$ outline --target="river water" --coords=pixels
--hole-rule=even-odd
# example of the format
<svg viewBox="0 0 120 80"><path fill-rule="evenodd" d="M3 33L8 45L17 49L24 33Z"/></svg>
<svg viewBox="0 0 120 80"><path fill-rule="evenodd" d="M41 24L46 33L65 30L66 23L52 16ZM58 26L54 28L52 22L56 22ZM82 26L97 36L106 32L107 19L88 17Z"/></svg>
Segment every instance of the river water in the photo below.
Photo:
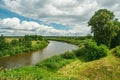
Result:
<svg viewBox="0 0 120 80"><path fill-rule="evenodd" d="M34 65L41 60L48 58L55 55L61 54L67 51L71 51L78 48L77 47L77 46L63 42L53 41L49 41L49 43L47 47L42 50L33 52L20 54L13 56L8 57L4 57L0 58L0 67L7 68L15 68L24 66L33 65Z"/></svg>

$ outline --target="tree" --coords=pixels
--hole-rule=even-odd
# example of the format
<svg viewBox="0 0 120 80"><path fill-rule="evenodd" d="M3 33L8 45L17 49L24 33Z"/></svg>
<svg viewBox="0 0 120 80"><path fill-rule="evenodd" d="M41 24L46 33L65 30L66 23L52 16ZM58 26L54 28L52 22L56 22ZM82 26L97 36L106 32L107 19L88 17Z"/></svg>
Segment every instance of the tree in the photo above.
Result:
<svg viewBox="0 0 120 80"><path fill-rule="evenodd" d="M117 27L116 22L115 15L113 14L114 13L106 9L101 9L96 12L95 13L89 21L88 24L88 26L91 26L91 30L93 34L94 32L94 39L97 43L98 45L103 44L104 44L109 47L110 47L111 41L114 37L114 35L115 37L117 33L116 33L118 26Z"/></svg>
<svg viewBox="0 0 120 80"><path fill-rule="evenodd" d="M2 34L0 37L0 51L4 51L3 50L8 48L8 44L5 40L5 38Z"/></svg>
<svg viewBox="0 0 120 80"><path fill-rule="evenodd" d="M120 45L120 22L118 21L116 21L116 23L119 27L117 34L112 40L111 44L111 48L113 48Z"/></svg>
<svg viewBox="0 0 120 80"><path fill-rule="evenodd" d="M10 44L12 45L10 46L19 46L19 41L17 39L13 39Z"/></svg>
<svg viewBox="0 0 120 80"><path fill-rule="evenodd" d="M32 46L32 41L31 43L32 40L30 36L29 35L25 35L23 38L23 44L24 44L26 48L31 48Z"/></svg>

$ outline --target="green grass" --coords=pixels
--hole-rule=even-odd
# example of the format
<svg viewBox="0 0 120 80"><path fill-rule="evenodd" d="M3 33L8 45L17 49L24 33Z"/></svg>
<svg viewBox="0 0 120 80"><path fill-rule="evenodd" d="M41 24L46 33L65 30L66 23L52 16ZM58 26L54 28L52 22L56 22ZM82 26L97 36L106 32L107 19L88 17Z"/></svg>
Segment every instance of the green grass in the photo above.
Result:
<svg viewBox="0 0 120 80"><path fill-rule="evenodd" d="M58 56L54 56L50 58L44 60L36 64L36 66L41 67L48 70L49 71L55 72L59 69L66 65L67 64L71 63L71 62L75 60L73 59L68 59L64 58L60 55Z"/></svg>
<svg viewBox="0 0 120 80"><path fill-rule="evenodd" d="M72 59L74 58L71 59L71 57L66 59L66 56L64 59L64 55L60 55L58 56L54 56L50 58L44 60L36 64L36 66L28 66L20 68L14 69L3 71L1 69L0 76L0 80L41 80L39 79L47 80L51 80L51 79L53 80L53 78L56 80L57 78L57 74L56 74L58 70L64 66L66 66L66 65L71 63L72 62L76 60L76 58Z"/></svg>
<svg viewBox="0 0 120 80"><path fill-rule="evenodd" d="M119 80L120 78L120 58L118 58L110 54L110 55L107 56L107 57L97 60L96 60L89 62L83 62L79 60L77 60L68 65L63 67L64 68L59 69L57 74L61 77L67 77L72 78L76 80Z"/></svg>
<svg viewBox="0 0 120 80"><path fill-rule="evenodd" d="M16 69L7 70L3 72L1 69L0 74L0 80L119 80L120 78L120 58L115 57L115 56L110 53L109 54L107 57L101 58L101 59L88 62L83 62L79 59L77 58L71 59L67 59L62 56L64 55L54 56L52 57L44 60L40 62L34 66L28 66Z"/></svg>

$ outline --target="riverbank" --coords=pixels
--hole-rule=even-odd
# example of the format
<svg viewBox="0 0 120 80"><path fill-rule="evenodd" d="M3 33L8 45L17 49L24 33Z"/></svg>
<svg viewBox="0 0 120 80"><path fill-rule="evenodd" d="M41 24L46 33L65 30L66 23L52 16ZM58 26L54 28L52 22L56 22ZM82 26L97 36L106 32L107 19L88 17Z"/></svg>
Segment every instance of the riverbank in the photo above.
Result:
<svg viewBox="0 0 120 80"><path fill-rule="evenodd" d="M0 38L1 39L0 42L1 45L0 46L1 47L0 50L0 57L4 57L13 56L13 55L25 53L38 50L45 48L48 44L48 41L43 38L42 36L32 35L26 35L22 37L10 38L9 38L2 36Z"/></svg>
<svg viewBox="0 0 120 80"><path fill-rule="evenodd" d="M3 80L8 80L12 79L17 80L41 80L39 79L46 80L72 80L70 79L77 80L83 80L87 79L92 80L119 80L120 78L120 69L119 65L120 67L119 61L120 63L120 59L116 57L110 53L107 57L101 58L101 59L88 62L85 62L80 59L72 52L67 52L61 55L54 56L50 58L44 60L38 63L34 66L28 66L20 68L8 70L2 71L1 69L0 74L0 79Z"/></svg>
<svg viewBox="0 0 120 80"><path fill-rule="evenodd" d="M67 53L55 56L52 57L44 60L38 63L34 66L29 66L13 69L8 69L7 71L7 69L3 71L4 70L0 70L0 79L2 80L6 79L7 80L12 79L19 80L17 79L22 80L29 80L27 79L32 80L38 79L36 80L48 78L52 76L53 76L57 75L55 74L57 71L58 70L64 66L68 64L69 64L77 59L75 55L74 54L70 52L65 52Z"/></svg>
<svg viewBox="0 0 120 80"><path fill-rule="evenodd" d="M57 41L64 42L76 45L80 47L83 45L84 45L84 43L88 42L92 42L93 41L91 36L83 36L79 37L50 37L49 39L49 37L45 39L50 40Z"/></svg>
<svg viewBox="0 0 120 80"><path fill-rule="evenodd" d="M28 52L24 54L20 54L12 56L0 58L0 66L4 67L5 68L11 69L16 68L27 66L30 65L28 66L32 65L32 66L41 61L47 58L49 58L55 55L59 55L62 54L67 51L71 51L77 49L78 47L74 45L63 42L53 41L49 41L49 42L48 46L41 50L30 52Z"/></svg>

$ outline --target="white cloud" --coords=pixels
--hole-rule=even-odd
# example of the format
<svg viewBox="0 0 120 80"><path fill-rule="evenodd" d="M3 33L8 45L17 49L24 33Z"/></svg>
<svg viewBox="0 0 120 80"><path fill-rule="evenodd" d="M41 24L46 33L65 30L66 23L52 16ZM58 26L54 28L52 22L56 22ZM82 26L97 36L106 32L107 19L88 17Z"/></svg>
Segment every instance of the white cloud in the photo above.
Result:
<svg viewBox="0 0 120 80"><path fill-rule="evenodd" d="M41 20L48 22L55 22L61 24L68 25L72 27L73 27L71 31L69 31L71 34L72 36L75 32L79 34L80 32L86 34L84 33L91 32L88 30L90 30L88 26L87 28L87 23L90 18L94 13L96 11L99 9L104 8L106 8L114 12L116 16L120 19L120 0L11 0L3 0L5 5L3 6L6 8L10 9L10 10L19 14L25 16ZM35 23L29 22L22 22L18 25L17 24L13 24L19 26L19 25L23 25L24 27L20 28L22 29L26 29L28 28L28 30L36 29L36 31L39 31L38 26L36 28L33 24ZM59 35L61 30L51 29L55 32L49 31L43 33L47 34L49 33L54 34L55 34L56 31L57 35L59 32ZM63 30L64 35L68 33ZM30 27L25 27L29 24L31 24ZM39 23L38 25L40 25ZM49 30L51 30L50 28ZM84 31L81 31L82 30Z"/></svg>
<svg viewBox="0 0 120 80"><path fill-rule="evenodd" d="M17 18L15 17L13 18L7 18L0 20L0 27L1 25L0 29L2 30L2 34L8 35L12 34L10 35L18 35L33 34L41 34L46 36L50 36L54 35L58 36L58 35L62 36L67 35L76 35L79 34L77 35L81 34L85 34L86 33L80 31L86 31L84 30L79 31L78 28L76 28L78 29L74 28L71 30L58 30L52 27L53 26L48 26L42 25L36 22L30 21L21 21Z"/></svg>
<svg viewBox="0 0 120 80"><path fill-rule="evenodd" d="M52 5L45 5L44 7L44 11L48 11L46 13L48 16L50 14L54 16L62 14L62 11L58 9Z"/></svg>
<svg viewBox="0 0 120 80"><path fill-rule="evenodd" d="M87 12L92 11L96 9L97 7L97 3L92 1L86 0L43 0L45 1L41 0L23 0L25 1L19 0L12 1L8 0L4 0L5 2L5 7L10 8L13 12L17 12L19 14L33 18L39 19L49 22L57 21L55 22L63 24L71 25L71 23L77 25L76 24L75 22L73 23L71 22L75 20L75 21L79 21L83 20L81 18L82 16L86 17L88 14L85 13L89 13ZM79 23L78 25L80 25ZM87 18L88 20L88 17ZM67 22L68 21L70 22Z"/></svg>

